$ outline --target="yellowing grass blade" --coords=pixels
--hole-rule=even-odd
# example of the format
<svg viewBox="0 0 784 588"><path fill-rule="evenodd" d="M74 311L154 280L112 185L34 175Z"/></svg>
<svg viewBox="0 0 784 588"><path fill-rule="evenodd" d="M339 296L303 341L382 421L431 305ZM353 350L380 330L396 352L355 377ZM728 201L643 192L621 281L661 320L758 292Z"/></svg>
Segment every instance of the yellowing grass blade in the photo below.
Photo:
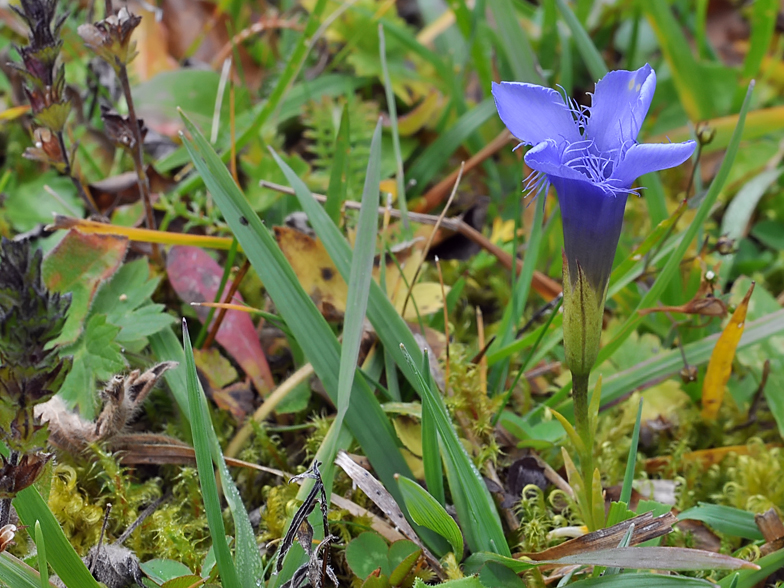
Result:
<svg viewBox="0 0 784 588"><path fill-rule="evenodd" d="M754 288L754 282L733 314L729 322L723 331L712 353L703 386L702 399L702 416L706 419L716 419L723 400L725 387L731 374L732 362L739 342L743 333L749 301Z"/></svg>

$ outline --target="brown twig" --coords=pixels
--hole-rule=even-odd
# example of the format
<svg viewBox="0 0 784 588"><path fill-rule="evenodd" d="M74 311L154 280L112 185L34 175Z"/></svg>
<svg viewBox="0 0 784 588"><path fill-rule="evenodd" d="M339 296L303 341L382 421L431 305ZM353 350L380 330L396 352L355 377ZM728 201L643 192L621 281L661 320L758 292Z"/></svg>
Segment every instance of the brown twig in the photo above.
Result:
<svg viewBox="0 0 784 588"><path fill-rule="evenodd" d="M126 102L136 149L132 149L132 155L137 175L137 182L142 200L144 204L146 216L146 225L149 230L156 230L152 204L149 179L144 168L143 136L136 113L126 65L116 58L118 75ZM161 264L160 251L158 245L153 242L152 247L153 258Z"/></svg>
<svg viewBox="0 0 784 588"><path fill-rule="evenodd" d="M425 193L425 194L413 209L415 212L424 213L432 210L437 207L449 191L459 174L468 172L475 168L497 152L503 147L508 144L512 136L508 130L504 130L495 138L477 153L466 161L460 168L455 170Z"/></svg>
<svg viewBox="0 0 784 588"><path fill-rule="evenodd" d="M453 201L462 177L463 167L462 164L460 170L454 183L452 191L448 200L441 213L438 217L434 226L423 249L422 259L410 283L401 311L401 316L405 316L405 311L414 287L417 282L422 267L439 228L443 222L447 212ZM446 300L443 301L446 305Z"/></svg>
<svg viewBox="0 0 784 588"><path fill-rule="evenodd" d="M215 338L227 311L226 307L221 309L210 327L210 330L201 348L205 350L211 346ZM242 280L246 274L250 267L250 263L247 259L236 275L224 299L227 301L231 300L236 293Z"/></svg>

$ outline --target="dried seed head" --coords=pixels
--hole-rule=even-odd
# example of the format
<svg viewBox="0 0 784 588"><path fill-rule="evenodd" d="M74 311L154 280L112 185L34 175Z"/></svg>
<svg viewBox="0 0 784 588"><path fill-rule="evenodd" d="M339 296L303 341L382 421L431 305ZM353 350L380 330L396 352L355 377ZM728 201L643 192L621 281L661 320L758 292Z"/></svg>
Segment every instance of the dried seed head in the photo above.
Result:
<svg viewBox="0 0 784 588"><path fill-rule="evenodd" d="M85 24L78 27L78 32L87 46L108 63L118 72L123 67L128 65L136 56L136 43L131 41L132 31L141 23L141 17L131 14L124 6L117 15L113 15L103 20L93 24Z"/></svg>

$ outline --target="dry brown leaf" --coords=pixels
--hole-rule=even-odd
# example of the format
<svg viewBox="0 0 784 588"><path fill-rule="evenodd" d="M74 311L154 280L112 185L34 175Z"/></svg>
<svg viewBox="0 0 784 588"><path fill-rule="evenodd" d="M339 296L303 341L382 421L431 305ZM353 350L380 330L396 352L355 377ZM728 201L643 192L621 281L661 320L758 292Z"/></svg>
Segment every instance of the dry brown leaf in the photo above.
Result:
<svg viewBox="0 0 784 588"><path fill-rule="evenodd" d="M595 531L537 553L523 553L515 554L515 558L528 558L536 561L555 560L576 554L616 548L631 524L635 524L629 545L635 545L670 533L678 518L670 512L655 518L651 512L648 512L601 530Z"/></svg>

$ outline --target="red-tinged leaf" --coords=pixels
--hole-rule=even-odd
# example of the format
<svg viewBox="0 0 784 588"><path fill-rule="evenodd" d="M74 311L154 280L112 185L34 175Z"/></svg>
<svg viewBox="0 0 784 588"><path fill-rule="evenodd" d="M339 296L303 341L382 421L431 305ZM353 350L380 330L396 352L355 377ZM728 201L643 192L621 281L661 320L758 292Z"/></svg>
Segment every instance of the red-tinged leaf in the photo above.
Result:
<svg viewBox="0 0 784 588"><path fill-rule="evenodd" d="M57 344L73 343L83 331L85 319L99 286L116 272L125 257L128 246L127 238L111 235L85 234L75 230L70 230L60 243L52 250L43 262L43 277L46 284L50 289L60 292L72 292L72 300L67 320Z"/></svg>
<svg viewBox="0 0 784 588"><path fill-rule="evenodd" d="M213 302L224 271L217 262L200 248L189 246L175 246L168 252L167 271L170 283L183 301L187 303L198 302ZM234 359L251 379L259 392L264 394L274 387L274 382L265 356L251 318L247 313L228 310L216 335L216 340ZM210 309L205 307L193 307L203 323L206 319ZM243 303L241 295L237 293L231 301L239 304Z"/></svg>

